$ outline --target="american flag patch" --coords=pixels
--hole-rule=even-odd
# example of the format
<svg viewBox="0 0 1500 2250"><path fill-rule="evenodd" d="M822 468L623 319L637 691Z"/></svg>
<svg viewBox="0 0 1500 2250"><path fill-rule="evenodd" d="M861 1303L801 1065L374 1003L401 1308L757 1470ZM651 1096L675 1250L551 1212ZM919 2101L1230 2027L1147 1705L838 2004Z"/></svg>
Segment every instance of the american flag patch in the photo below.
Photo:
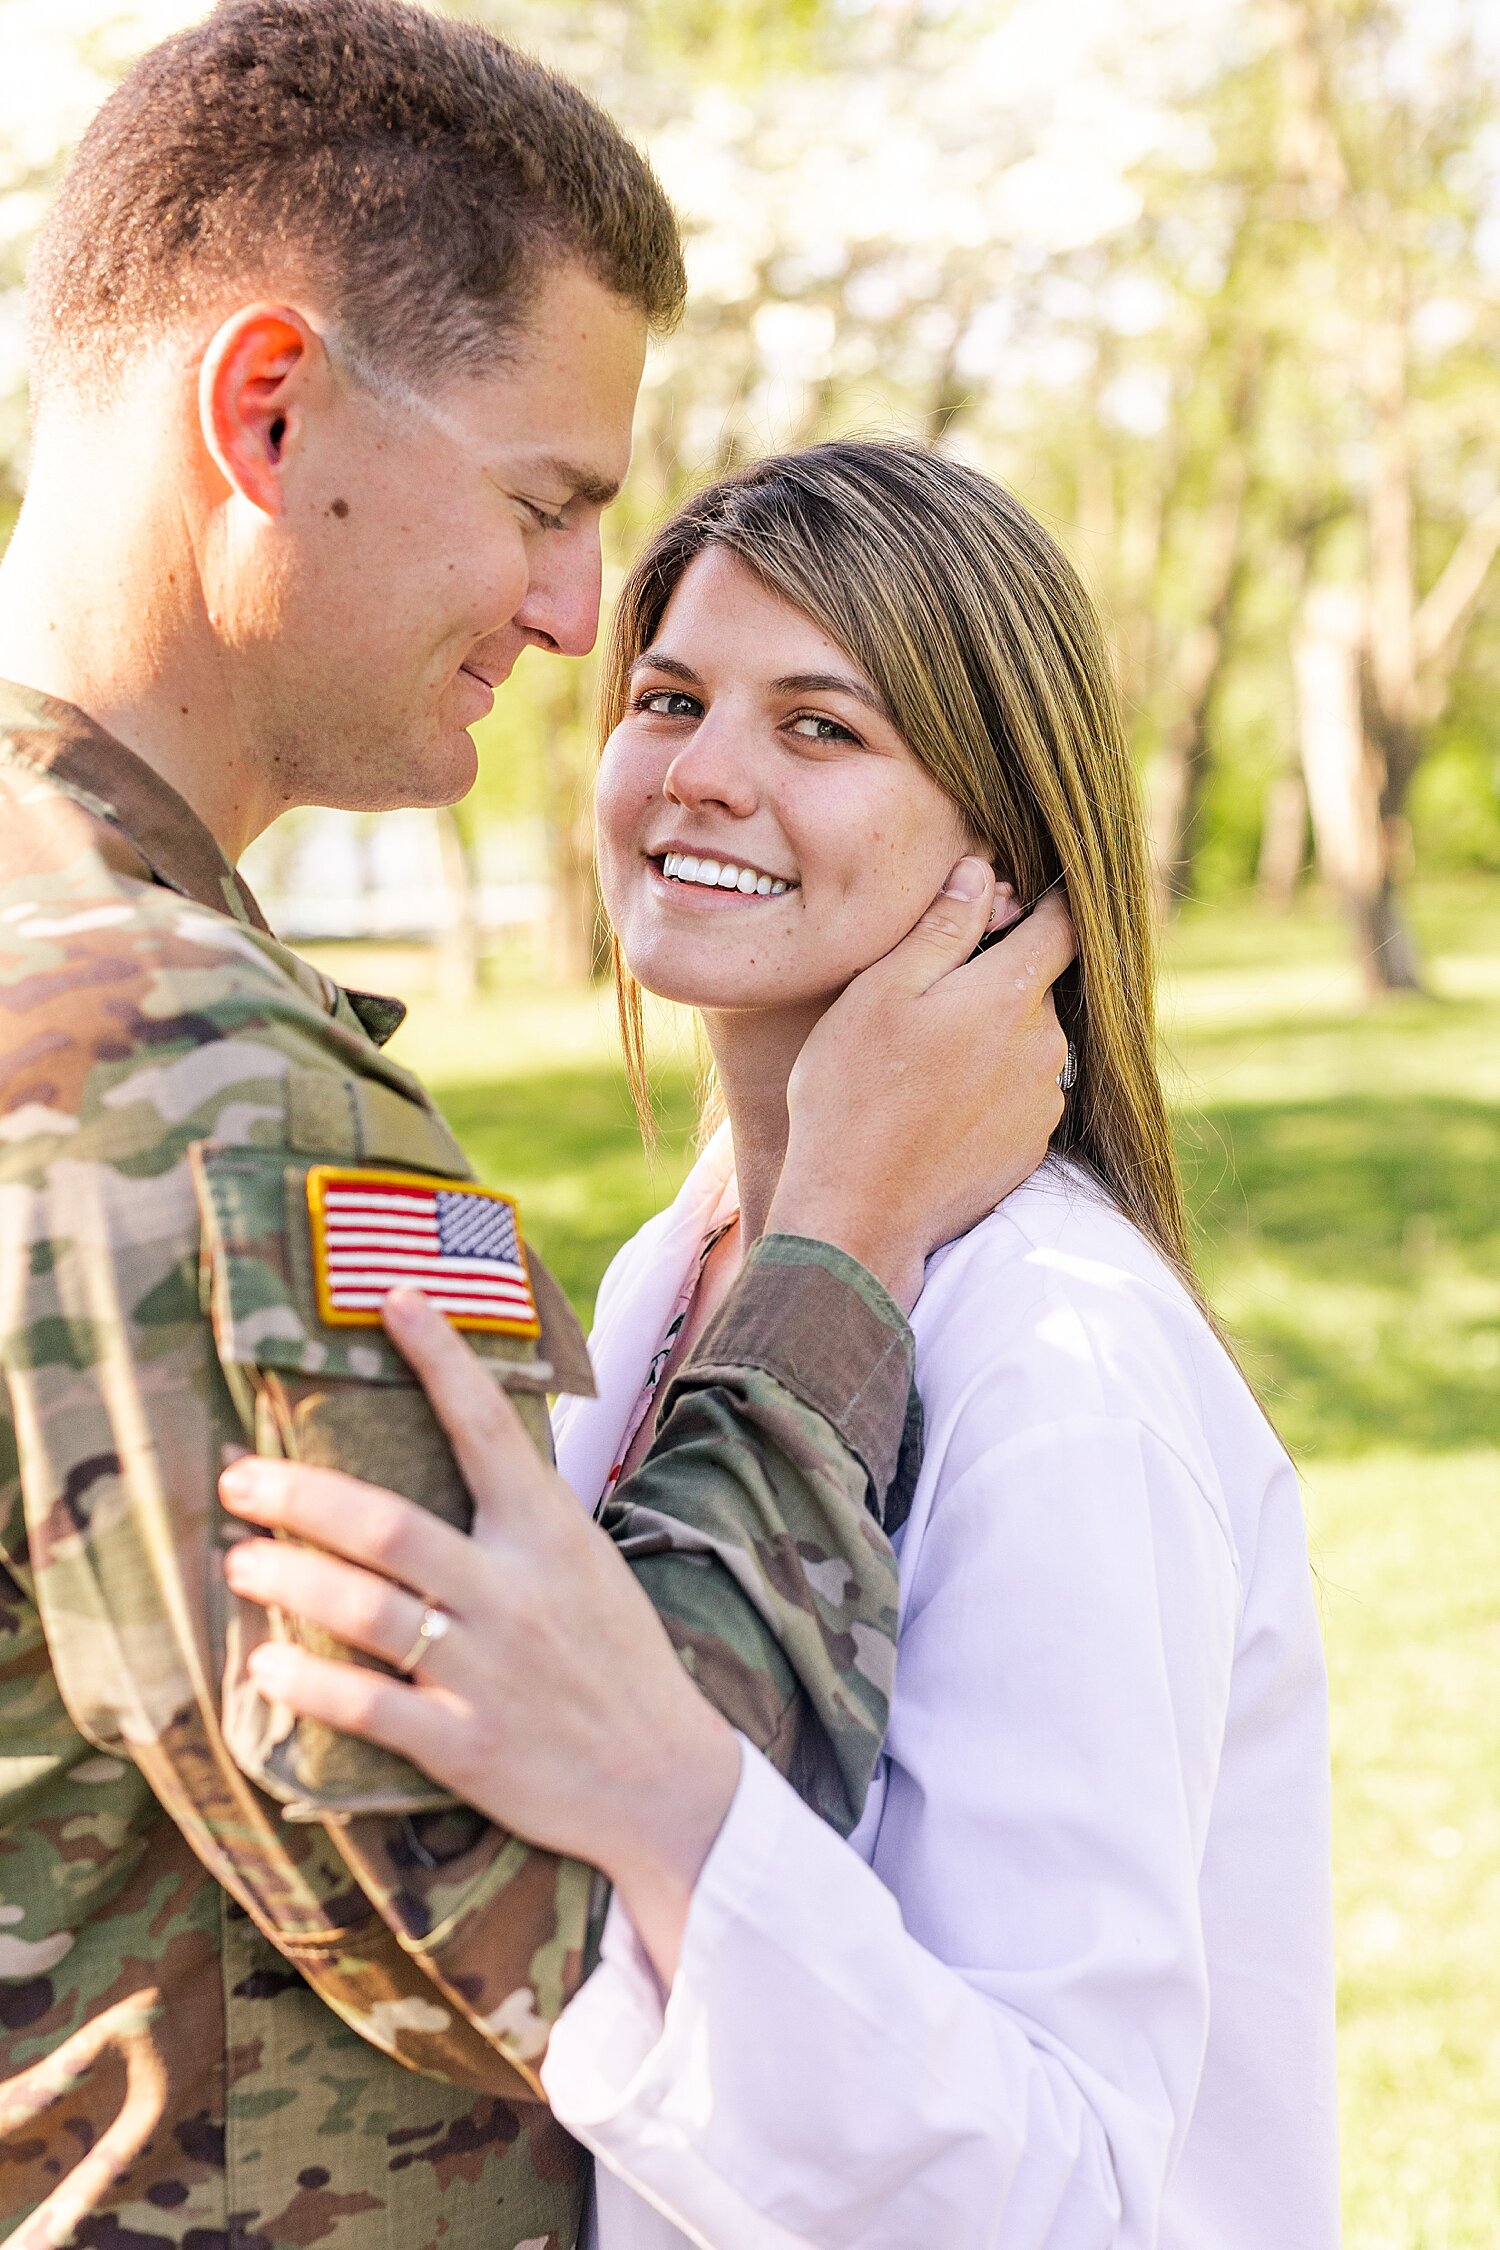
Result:
<svg viewBox="0 0 1500 2250"><path fill-rule="evenodd" d="M398 1286L417 1287L458 1327L529 1337L540 1336L540 1321L529 1277L516 1206L511 1199L488 1189L435 1180L428 1175L328 1165L313 1166L306 1175L315 1281L321 1319L333 1325L379 1325L379 1309L386 1292Z"/></svg>

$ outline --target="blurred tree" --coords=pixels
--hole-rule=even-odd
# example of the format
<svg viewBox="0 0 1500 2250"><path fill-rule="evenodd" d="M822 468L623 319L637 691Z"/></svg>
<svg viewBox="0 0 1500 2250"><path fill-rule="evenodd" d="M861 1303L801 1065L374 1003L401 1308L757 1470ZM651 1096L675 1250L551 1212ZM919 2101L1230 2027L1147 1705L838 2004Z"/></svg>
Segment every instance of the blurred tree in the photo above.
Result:
<svg viewBox="0 0 1500 2250"><path fill-rule="evenodd" d="M461 1006L473 1000L479 988L481 934L473 810L468 804L438 809L435 814L443 882L448 905L448 919L439 936L437 974L439 994L448 1005Z"/></svg>
<svg viewBox="0 0 1500 2250"><path fill-rule="evenodd" d="M918 432L1004 477L1068 544L1105 606L1149 797L1163 901L1260 875L1267 897L1289 898L1304 854L1310 800L1322 873L1345 897L1372 983L1415 975L1398 907L1411 822L1424 850L1500 866L1494 711L1500 691L1500 503L1493 431L1500 425L1500 220L1493 183L1500 47L1476 0L1161 0L1077 12L1026 0L452 0L584 81L650 148L684 218L692 290L686 320L649 363L630 486L607 526L606 582L691 481L742 457L840 431ZM492 827L542 819L559 910L558 959L580 971L602 958L588 843L595 669L527 659L483 730L481 784L445 844L459 898L449 941L458 978L479 845ZM45 15L47 64L0 98L10 196L0 198L0 258L14 275L62 151L126 53L199 11L193 0L59 0ZM15 379L0 468L20 480ZM0 0L0 33L20 20L19 0Z"/></svg>
<svg viewBox="0 0 1500 2250"><path fill-rule="evenodd" d="M1422 331L1457 315L1459 335L1496 323L1496 277L1484 270L1478 237L1485 213L1465 164L1495 112L1470 31L1414 66L1402 14L1386 0L1264 0L1283 58L1283 179L1303 224L1307 278L1322 282L1334 316L1309 325L1326 419L1333 424L1338 396L1353 402L1360 446L1348 481L1361 532L1353 582L1310 570L1297 639L1301 748L1320 859L1351 916L1361 964L1372 990L1417 986L1420 972L1398 893L1410 856L1409 797L1419 762L1448 700L1465 632L1500 544L1500 502L1490 429L1465 428L1447 364L1419 366ZM1423 592L1420 555L1446 530L1447 555ZM1452 451L1470 452L1471 475L1453 490Z"/></svg>

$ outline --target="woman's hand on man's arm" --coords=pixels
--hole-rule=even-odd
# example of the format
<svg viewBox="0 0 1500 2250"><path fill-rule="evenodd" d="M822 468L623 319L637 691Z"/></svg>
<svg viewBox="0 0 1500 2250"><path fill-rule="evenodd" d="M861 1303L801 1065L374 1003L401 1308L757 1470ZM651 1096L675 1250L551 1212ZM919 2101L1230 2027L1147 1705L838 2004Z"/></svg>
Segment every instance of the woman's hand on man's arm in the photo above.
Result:
<svg viewBox="0 0 1500 2250"><path fill-rule="evenodd" d="M416 1642L424 1608L435 1604L453 1621L408 1681L318 1657L288 1642L265 1643L250 1660L263 1696L404 1755L494 1820L543 1846L600 1867L616 1888L664 1981L670 1984L694 1883L739 1784L740 1752L736 1735L692 1683L651 1604L618 1552L531 1444L509 1402L447 1323L414 1291L387 1299L386 1325L425 1386L475 1497L473 1535L465 1536L395 1494L330 1471L246 1457L226 1473L220 1490L231 1512L290 1538L239 1542L225 1560L236 1593L295 1613L389 1664L399 1665Z"/></svg>

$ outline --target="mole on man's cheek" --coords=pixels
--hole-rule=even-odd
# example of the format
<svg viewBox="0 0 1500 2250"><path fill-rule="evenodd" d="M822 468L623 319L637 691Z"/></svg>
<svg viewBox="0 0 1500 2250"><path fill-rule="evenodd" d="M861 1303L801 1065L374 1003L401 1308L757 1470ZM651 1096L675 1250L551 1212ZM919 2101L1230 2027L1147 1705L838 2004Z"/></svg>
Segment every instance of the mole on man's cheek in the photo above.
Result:
<svg viewBox="0 0 1500 2250"><path fill-rule="evenodd" d="M334 516L342 520L348 517L350 511L348 501L340 497L334 499L331 505L331 511Z"/></svg>

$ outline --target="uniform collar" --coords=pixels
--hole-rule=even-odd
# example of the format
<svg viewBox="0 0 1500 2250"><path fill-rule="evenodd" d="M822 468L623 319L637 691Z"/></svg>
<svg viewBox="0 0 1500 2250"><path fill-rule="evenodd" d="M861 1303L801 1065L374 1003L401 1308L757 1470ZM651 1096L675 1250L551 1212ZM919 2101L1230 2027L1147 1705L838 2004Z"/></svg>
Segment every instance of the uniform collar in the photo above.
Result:
<svg viewBox="0 0 1500 2250"><path fill-rule="evenodd" d="M183 798L147 764L78 708L25 687L0 681L0 746L8 760L29 766L98 817L105 819L135 848L158 882L203 906L268 934L270 929L255 898L207 828Z"/></svg>
<svg viewBox="0 0 1500 2250"><path fill-rule="evenodd" d="M0 759L30 768L97 818L107 821L137 853L157 883L268 936L273 935L255 897L210 832L182 796L142 760L77 707L25 687L0 680ZM383 1047L407 1014L403 1002L382 996L349 990L344 996L369 1037Z"/></svg>

